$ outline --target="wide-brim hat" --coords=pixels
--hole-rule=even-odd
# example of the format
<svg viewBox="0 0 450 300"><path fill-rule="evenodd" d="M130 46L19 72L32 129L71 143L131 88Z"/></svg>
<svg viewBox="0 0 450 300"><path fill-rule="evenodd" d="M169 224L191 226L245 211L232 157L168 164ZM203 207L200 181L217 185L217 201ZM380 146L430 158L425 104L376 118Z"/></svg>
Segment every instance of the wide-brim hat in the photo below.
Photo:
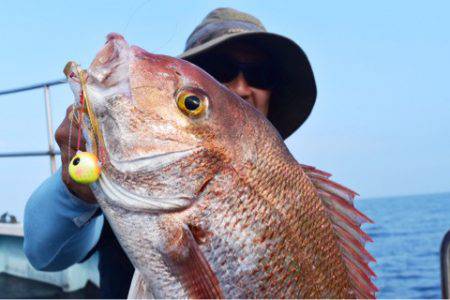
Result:
<svg viewBox="0 0 450 300"><path fill-rule="evenodd" d="M218 48L237 41L242 41L261 49L268 54L277 70L277 78L275 87L272 91L269 107L268 118L279 132L284 140L288 137L305 122L312 110L316 99L317 93L313 72L307 57L299 45L290 39L281 35L267 32L265 28L259 20L248 14L229 8L218 8L209 13L201 23L194 30L187 40L185 50L179 57L189 61L197 61L204 55Z"/></svg>

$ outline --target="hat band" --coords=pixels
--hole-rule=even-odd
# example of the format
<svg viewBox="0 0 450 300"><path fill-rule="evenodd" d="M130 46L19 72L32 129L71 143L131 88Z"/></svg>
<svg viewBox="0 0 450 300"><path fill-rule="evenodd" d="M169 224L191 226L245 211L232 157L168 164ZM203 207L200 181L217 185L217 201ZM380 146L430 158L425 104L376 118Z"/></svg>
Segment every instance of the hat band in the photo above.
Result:
<svg viewBox="0 0 450 300"><path fill-rule="evenodd" d="M241 21L232 20L232 21L215 22L207 24L202 27L195 30L188 39L186 43L185 51L205 43L209 41L222 36L236 33L247 32L265 32L265 30L257 25L252 23Z"/></svg>

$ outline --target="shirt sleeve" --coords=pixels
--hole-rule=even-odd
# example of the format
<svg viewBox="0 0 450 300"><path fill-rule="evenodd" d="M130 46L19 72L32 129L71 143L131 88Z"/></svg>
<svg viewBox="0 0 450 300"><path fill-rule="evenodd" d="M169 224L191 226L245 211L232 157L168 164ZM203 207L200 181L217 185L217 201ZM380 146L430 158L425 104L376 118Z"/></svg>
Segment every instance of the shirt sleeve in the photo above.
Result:
<svg viewBox="0 0 450 300"><path fill-rule="evenodd" d="M25 208L24 219L24 251L31 264L38 270L55 271L64 269L82 260L96 244L99 239L104 220L102 215L94 217L99 208L98 204L90 204L85 202L73 195L62 181L62 172L60 168L56 173L41 184L30 197Z"/></svg>

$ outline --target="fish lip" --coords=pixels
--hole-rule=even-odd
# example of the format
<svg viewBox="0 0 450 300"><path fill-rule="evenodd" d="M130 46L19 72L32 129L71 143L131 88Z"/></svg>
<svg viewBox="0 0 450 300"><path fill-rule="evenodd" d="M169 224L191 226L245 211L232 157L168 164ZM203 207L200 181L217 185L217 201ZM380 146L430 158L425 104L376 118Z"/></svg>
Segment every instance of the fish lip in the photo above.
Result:
<svg viewBox="0 0 450 300"><path fill-rule="evenodd" d="M118 206L129 211L154 213L181 210L190 206L193 202L194 198L184 195L179 195L168 197L154 197L142 196L127 190L122 187L109 178L104 174L102 174L99 179L98 184L106 197L106 201Z"/></svg>
<svg viewBox="0 0 450 300"><path fill-rule="evenodd" d="M110 202L130 211L147 212L157 212L181 210L190 206L194 201L193 197L186 195L175 195L167 197L155 197L143 196L128 190L122 187L111 179L103 172L99 179L99 184L106 197ZM132 160L122 161L118 161L110 160L111 165L117 170L122 173L131 173L155 171L173 163L197 151L201 150L200 147L194 147L189 149L153 155Z"/></svg>
<svg viewBox="0 0 450 300"><path fill-rule="evenodd" d="M117 170L121 172L148 172L155 171L173 163L192 154L202 149L199 147L194 147L178 151L174 151L166 153L158 154L137 158L129 160L116 160L110 157L110 162L113 167Z"/></svg>

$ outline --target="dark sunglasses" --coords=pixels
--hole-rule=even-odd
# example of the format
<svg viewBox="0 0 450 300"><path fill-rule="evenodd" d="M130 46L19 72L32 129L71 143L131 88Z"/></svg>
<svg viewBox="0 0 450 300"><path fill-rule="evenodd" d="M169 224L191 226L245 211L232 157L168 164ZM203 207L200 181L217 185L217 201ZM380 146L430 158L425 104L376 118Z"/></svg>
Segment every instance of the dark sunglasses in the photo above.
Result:
<svg viewBox="0 0 450 300"><path fill-rule="evenodd" d="M256 88L265 89L269 89L274 87L276 78L275 71L271 63L263 62L238 62L230 58L224 57L213 57L215 58L206 59L196 64L203 69L220 82L225 83L229 82L236 78L239 74L241 72L249 85Z"/></svg>

